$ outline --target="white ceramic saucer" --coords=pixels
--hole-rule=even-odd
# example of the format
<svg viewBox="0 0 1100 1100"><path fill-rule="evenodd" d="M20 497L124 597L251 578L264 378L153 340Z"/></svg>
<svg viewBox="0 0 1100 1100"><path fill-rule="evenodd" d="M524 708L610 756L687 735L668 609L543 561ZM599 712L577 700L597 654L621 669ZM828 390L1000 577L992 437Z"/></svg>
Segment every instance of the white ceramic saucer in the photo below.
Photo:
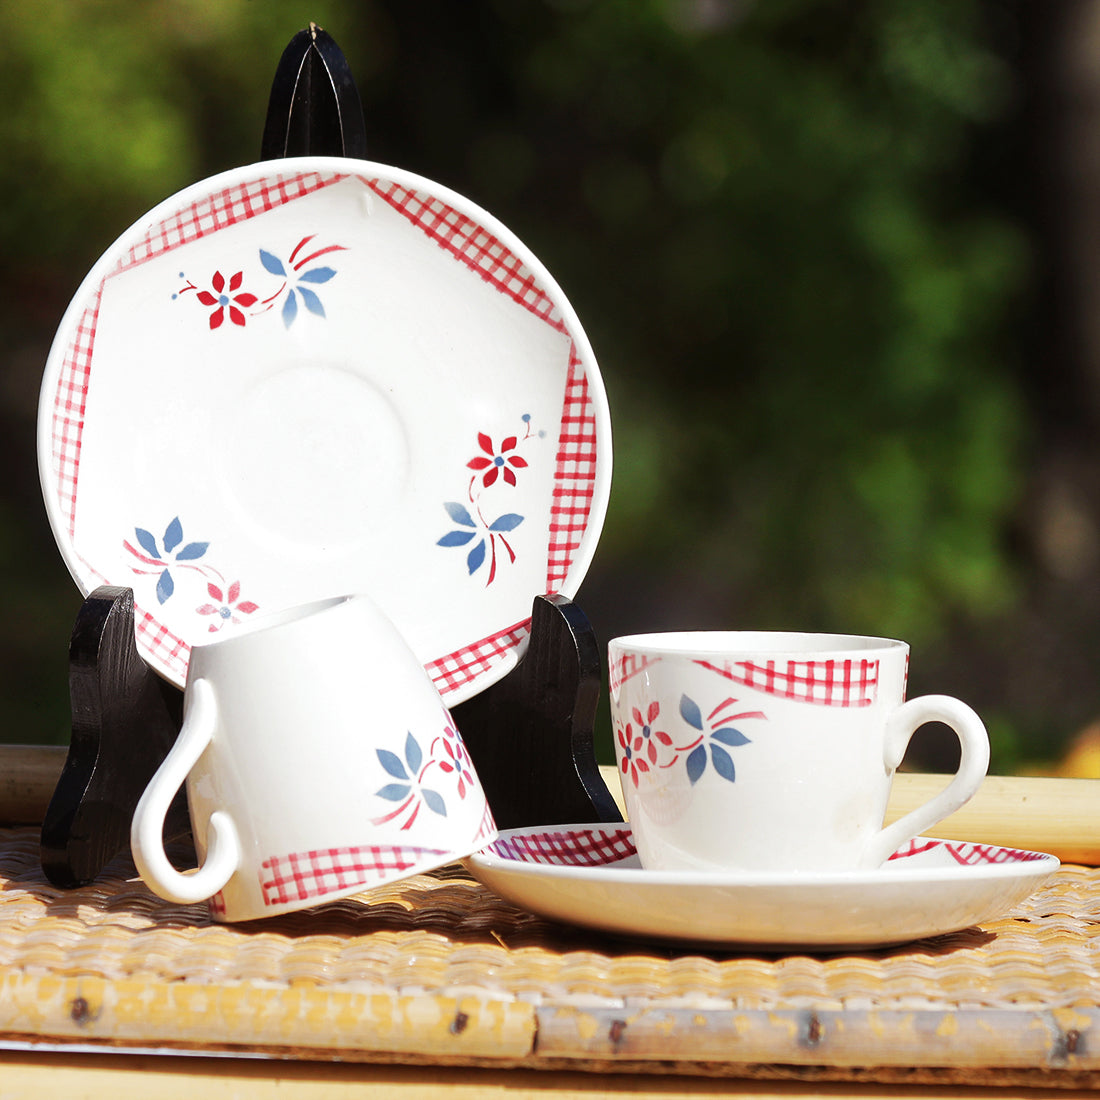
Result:
<svg viewBox="0 0 1100 1100"><path fill-rule="evenodd" d="M422 659L449 705L473 695L512 668L526 643L533 597L550 591L573 596L588 566L604 520L610 481L610 423L602 381L581 326L555 282L522 243L485 211L441 186L398 169L349 159L303 158L250 165L201 182L160 204L110 247L80 287L59 328L43 378L38 427L40 471L47 511L64 560L84 593L104 583L134 588L139 648L152 666L177 685L185 681L190 648L254 614L347 592L367 592L381 605Z"/></svg>
<svg viewBox="0 0 1100 1100"><path fill-rule="evenodd" d="M907 844L880 869L854 872L712 874L644 871L639 865L628 824L590 824L506 830L491 847L464 861L471 873L501 896L542 916L621 934L684 941L815 949L885 946L950 932L998 917L1029 895L1061 864L1055 856L1000 847L919 837Z"/></svg>

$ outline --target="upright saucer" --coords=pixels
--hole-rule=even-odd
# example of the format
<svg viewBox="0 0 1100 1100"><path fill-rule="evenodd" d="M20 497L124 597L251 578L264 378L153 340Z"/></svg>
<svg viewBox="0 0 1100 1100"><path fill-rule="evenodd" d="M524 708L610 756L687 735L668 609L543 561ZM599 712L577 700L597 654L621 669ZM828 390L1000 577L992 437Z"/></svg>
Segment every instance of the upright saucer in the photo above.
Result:
<svg viewBox="0 0 1100 1100"><path fill-rule="evenodd" d="M507 673L526 645L533 597L550 592L573 596L589 565L606 511L610 477L610 421L599 371L580 324L558 286L529 250L492 216L447 188L394 168L351 159L310 157L255 164L201 182L160 204L110 247L79 288L58 330L43 377L38 426L40 476L48 515L62 555L83 593L106 583L134 589L139 650L153 668L178 685L185 681L191 646L233 628L253 614L351 592L370 593L420 656L448 704L458 703Z"/></svg>
<svg viewBox="0 0 1100 1100"><path fill-rule="evenodd" d="M495 844L464 861L471 874L503 897L542 916L616 933L683 941L814 949L884 946L951 932L1000 916L1037 889L1060 864L1055 856L995 846L918 837L906 844L881 869L847 872L711 874L645 871L638 862L629 825L607 823L515 829L502 832Z"/></svg>

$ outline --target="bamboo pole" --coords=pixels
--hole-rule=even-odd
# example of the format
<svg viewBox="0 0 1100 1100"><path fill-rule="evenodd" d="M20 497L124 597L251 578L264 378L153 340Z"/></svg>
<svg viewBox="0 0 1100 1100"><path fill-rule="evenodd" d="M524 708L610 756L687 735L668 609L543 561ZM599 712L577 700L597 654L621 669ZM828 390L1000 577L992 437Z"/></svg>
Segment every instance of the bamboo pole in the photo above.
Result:
<svg viewBox="0 0 1100 1100"><path fill-rule="evenodd" d="M928 831L939 838L1027 849L1049 853L1066 862L1100 865L1100 780L1044 777L988 776L969 803ZM898 772L895 777L886 816L887 824L919 806L948 785L950 775ZM610 791L625 814L620 785L614 766L602 766L601 770Z"/></svg>
<svg viewBox="0 0 1100 1100"><path fill-rule="evenodd" d="M971 841L1052 853L1065 862L1100 865L1100 780L1081 778L987 776L969 804L927 831L932 835L946 839ZM951 776L917 773L897 773L887 812L888 823L922 804L946 786Z"/></svg>
<svg viewBox="0 0 1100 1100"><path fill-rule="evenodd" d="M929 831L937 837L1035 850L1054 854L1064 861L1100 866L1100 780L1044 777L987 776L978 792L967 805ZM0 745L0 824L41 824L63 766L68 749L58 746ZM886 817L889 823L923 803L948 784L950 776L922 773L900 773L896 774ZM600 768L609 789L625 814L617 772L612 765Z"/></svg>

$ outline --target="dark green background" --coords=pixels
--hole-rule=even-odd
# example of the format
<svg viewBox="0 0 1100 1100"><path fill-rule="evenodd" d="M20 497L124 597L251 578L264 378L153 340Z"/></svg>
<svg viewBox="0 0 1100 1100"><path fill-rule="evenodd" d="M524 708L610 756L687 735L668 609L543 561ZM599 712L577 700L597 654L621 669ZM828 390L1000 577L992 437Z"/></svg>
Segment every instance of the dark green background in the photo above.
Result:
<svg viewBox="0 0 1100 1100"><path fill-rule="evenodd" d="M423 3L275 0L45 0L32 4L0 2L0 317L2 321L0 567L6 593L0 675L8 741L67 742L67 640L79 601L46 525L35 470L35 401L45 355L66 303L99 253L150 206L192 181L257 158L273 68L289 38L312 19L330 30L349 58L365 106L370 158L412 170L460 191L498 216L543 260L571 300L595 348L614 417L615 475L610 512L594 566L578 597L601 638L636 629L699 627L820 629L902 636L913 642L912 691L943 690L967 698L989 719L996 771L1046 766L1099 711L1100 593L1087 479L1048 475L1067 451L1088 467L1096 447L1086 363L1073 347L1073 307L1055 294L1059 257L1049 221L1059 193L1040 138L1054 113L1048 76L1067 15L1085 5L939 0L478 0ZM952 752L932 738L922 762L944 766Z"/></svg>

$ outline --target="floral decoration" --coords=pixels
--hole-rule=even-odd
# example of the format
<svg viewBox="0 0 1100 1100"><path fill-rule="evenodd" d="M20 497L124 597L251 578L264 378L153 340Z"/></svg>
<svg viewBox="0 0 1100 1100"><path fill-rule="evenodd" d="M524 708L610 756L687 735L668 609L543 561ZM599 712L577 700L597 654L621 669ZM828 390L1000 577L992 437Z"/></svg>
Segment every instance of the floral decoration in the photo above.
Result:
<svg viewBox="0 0 1100 1100"><path fill-rule="evenodd" d="M705 715L697 702L684 693L679 700L678 717L686 728L677 736L665 729L657 729L656 724L661 712L660 703L655 700L648 703L644 712L638 707L631 708L631 721L616 727L621 772L637 787L643 775L651 771L683 766L690 783L694 786L709 767L722 779L732 782L736 779L734 760L730 750L750 743L750 738L730 723L766 719L762 711L738 711L736 698L725 698Z"/></svg>
<svg viewBox="0 0 1100 1100"><path fill-rule="evenodd" d="M186 541L180 517L176 516L168 524L159 538L146 528L134 527L135 544L123 538L123 547L134 560L130 568L136 575L152 575L157 577L154 591L159 604L163 605L176 594L178 575L195 575L205 584L205 593L214 603L207 601L195 608L197 614L212 617L208 627L210 632L217 632L227 623L241 623L242 616L254 613L260 605L241 597L241 582L237 580L230 582L212 565L204 560L210 547L210 541Z"/></svg>
<svg viewBox="0 0 1100 1100"><path fill-rule="evenodd" d="M447 817L447 803L442 793L424 782L433 769L452 782L459 801L464 800L475 786L470 758L458 732L448 714L443 733L434 738L429 747L427 758L416 737L409 730L405 741L403 758L388 749L377 749L376 754L383 769L393 779L375 792L376 796L388 802L398 803L395 809L371 821L377 826L405 815L400 827L402 831L410 829L424 806L431 812L443 817Z"/></svg>
<svg viewBox="0 0 1100 1100"><path fill-rule="evenodd" d="M241 586L239 581L233 581L225 591L219 586L208 582L207 591L214 603L205 603L196 609L198 614L215 616L224 622L228 621L234 624L238 624L243 621L241 616L250 614L259 608L253 601L241 599ZM214 631L220 628L219 624L212 623L209 630Z"/></svg>
<svg viewBox="0 0 1100 1100"><path fill-rule="evenodd" d="M525 427L524 434L503 436L498 446L489 434L482 432L477 433L478 452L465 465L471 472L464 501L447 501L442 505L456 526L437 541L437 545L444 547L463 547L474 543L467 553L466 564L469 576L475 574L488 562L486 587L496 579L501 551L513 564L516 559L515 549L507 536L524 522L524 516L514 511L502 511L490 520L486 514L490 499L496 500L496 493L486 491L516 488L518 484L517 472L528 468L529 462L519 453L519 449L530 441L542 438L545 433L532 431L530 414L524 414L521 419Z"/></svg>
<svg viewBox="0 0 1100 1100"><path fill-rule="evenodd" d="M196 299L203 306L214 310L209 316L209 326L212 331L221 327L227 315L234 326L245 327L248 319L269 312L282 302L280 313L285 328L289 328L299 315L299 300L306 311L322 318L326 317L325 309L316 288L330 281L338 273L334 267L315 263L323 256L346 250L345 246L333 244L315 248L310 247L316 236L312 234L302 238L285 260L273 251L259 249L259 261L265 272L282 280L277 289L261 299L259 295L242 289L245 270L239 270L226 279L219 269L210 278L211 290L201 289L182 272L178 275L186 284L172 295L174 300L194 290Z"/></svg>
<svg viewBox="0 0 1100 1100"><path fill-rule="evenodd" d="M659 752L658 746L671 747L674 741L667 732L655 729L654 725L660 713L660 704L656 701L651 701L644 719L639 708L632 708L633 722L616 731L618 741L622 751L622 765L624 774L629 774L636 787L639 773L644 773L657 764Z"/></svg>

